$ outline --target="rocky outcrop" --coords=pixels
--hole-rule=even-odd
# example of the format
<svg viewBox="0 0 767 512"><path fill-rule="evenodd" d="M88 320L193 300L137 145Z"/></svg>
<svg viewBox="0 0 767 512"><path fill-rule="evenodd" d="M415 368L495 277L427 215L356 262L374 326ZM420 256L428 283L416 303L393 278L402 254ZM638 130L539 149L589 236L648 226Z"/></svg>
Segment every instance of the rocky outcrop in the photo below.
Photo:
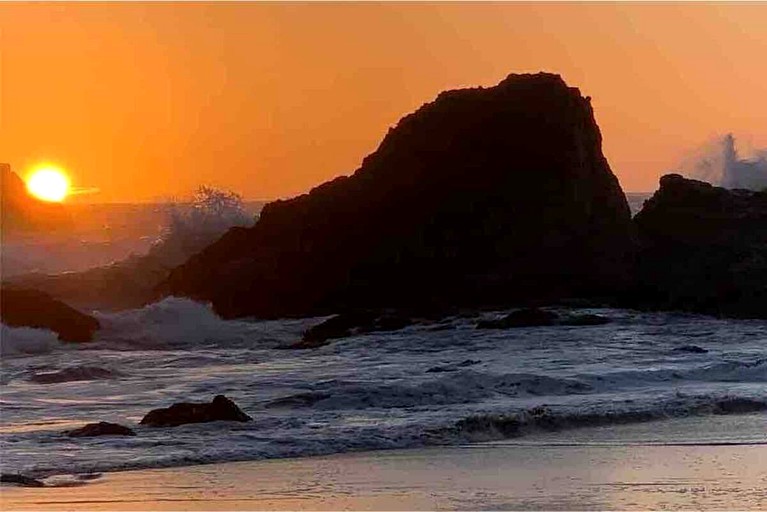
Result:
<svg viewBox="0 0 767 512"><path fill-rule="evenodd" d="M89 423L82 427L66 432L67 437L85 437L108 436L134 436L136 435L134 431L128 427L113 423L103 421L96 423Z"/></svg>
<svg viewBox="0 0 767 512"><path fill-rule="evenodd" d="M48 329L57 333L60 340L72 342L84 342L91 341L100 326L99 321L93 317L80 312L40 291L5 287L0 288L0 318L4 324L13 327L27 327Z"/></svg>
<svg viewBox="0 0 767 512"><path fill-rule="evenodd" d="M634 293L634 302L644 306L660 309L678 309L725 316L767 318L767 193L743 190L729 190L672 174L661 178L659 189L636 216L635 221L641 246L638 262L639 289Z"/></svg>
<svg viewBox="0 0 767 512"><path fill-rule="evenodd" d="M494 87L448 91L401 120L352 176L336 178L297 198L267 204L254 228L236 228L171 273L158 291L211 302L218 313L226 317L251 316L268 317L326 314L356 308L494 304L608 293L622 286L630 275L633 246L629 209L618 182L602 153L600 132L594 119L590 101L554 74L512 75Z"/></svg>
<svg viewBox="0 0 767 512"><path fill-rule="evenodd" d="M209 403L182 403L174 404L170 407L151 410L139 423L152 427L173 427L185 424L218 421L234 421L241 422L252 421L251 417L246 414L232 401L223 395L218 395Z"/></svg>

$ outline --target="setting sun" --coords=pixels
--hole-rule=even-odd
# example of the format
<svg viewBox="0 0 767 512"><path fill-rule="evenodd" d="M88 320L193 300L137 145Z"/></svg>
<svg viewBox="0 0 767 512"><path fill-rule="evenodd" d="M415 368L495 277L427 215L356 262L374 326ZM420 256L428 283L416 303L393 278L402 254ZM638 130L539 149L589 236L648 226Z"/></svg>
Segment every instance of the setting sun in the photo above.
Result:
<svg viewBox="0 0 767 512"><path fill-rule="evenodd" d="M53 167L43 167L32 172L28 177L26 181L27 188L30 193L39 199L46 201L59 202L63 201L69 192L69 180L66 174L60 169Z"/></svg>

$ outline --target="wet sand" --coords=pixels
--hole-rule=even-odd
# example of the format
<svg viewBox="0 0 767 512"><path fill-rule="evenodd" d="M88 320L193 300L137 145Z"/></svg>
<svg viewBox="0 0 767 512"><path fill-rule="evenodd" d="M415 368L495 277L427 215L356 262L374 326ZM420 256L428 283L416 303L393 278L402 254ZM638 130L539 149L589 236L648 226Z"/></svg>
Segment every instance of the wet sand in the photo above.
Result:
<svg viewBox="0 0 767 512"><path fill-rule="evenodd" d="M372 452L308 458L219 464L179 468L130 471L109 473L82 486L41 488L2 487L0 505L3 510L427 510L446 509L573 510L616 509L621 510L668 509L767 510L767 444L681 445L574 445L500 443L454 447Z"/></svg>

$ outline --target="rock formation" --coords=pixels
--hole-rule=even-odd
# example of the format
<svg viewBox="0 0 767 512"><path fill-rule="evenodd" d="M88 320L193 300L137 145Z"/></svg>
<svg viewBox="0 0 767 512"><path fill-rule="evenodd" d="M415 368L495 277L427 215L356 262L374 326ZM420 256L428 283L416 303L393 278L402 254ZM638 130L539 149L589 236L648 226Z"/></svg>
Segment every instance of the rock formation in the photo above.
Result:
<svg viewBox="0 0 767 512"><path fill-rule="evenodd" d="M209 403L180 403L174 404L170 407L151 410L139 423L152 427L172 427L190 423L197 423L217 421L236 421L241 422L252 421L251 417L246 414L232 401L223 395L218 395Z"/></svg>
<svg viewBox="0 0 767 512"><path fill-rule="evenodd" d="M728 190L673 174L661 178L660 187L635 218L641 248L638 260L638 289L635 300L642 305L659 309L679 309L718 315L761 318L767 318L767 193L743 190Z"/></svg>
<svg viewBox="0 0 767 512"><path fill-rule="evenodd" d="M3 286L0 290L0 318L4 324L13 327L27 327L48 329L57 333L60 340L64 341L79 342L91 341L100 324L96 318L80 312L40 291L14 288Z"/></svg>
<svg viewBox="0 0 767 512"><path fill-rule="evenodd" d="M301 196L268 204L254 228L236 228L171 273L158 291L212 302L217 312L226 317L251 316L268 317L326 314L356 308L470 306L608 293L624 285L631 272L633 242L629 208L617 180L602 153L600 132L594 119L590 101L556 75L512 75L494 87L448 91L401 120L352 176L336 178Z"/></svg>

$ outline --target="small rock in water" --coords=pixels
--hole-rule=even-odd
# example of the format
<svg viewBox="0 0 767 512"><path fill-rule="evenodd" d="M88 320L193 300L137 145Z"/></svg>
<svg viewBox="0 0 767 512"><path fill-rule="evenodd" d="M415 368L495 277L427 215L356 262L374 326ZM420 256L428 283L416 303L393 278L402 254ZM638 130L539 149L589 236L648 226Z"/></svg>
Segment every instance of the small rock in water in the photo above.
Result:
<svg viewBox="0 0 767 512"><path fill-rule="evenodd" d="M246 414L232 401L223 395L218 395L209 403L182 403L174 404L170 407L151 410L140 422L140 424L154 427L167 426L177 426L190 423L199 423L217 421L237 421L241 422L252 421L251 417Z"/></svg>
<svg viewBox="0 0 767 512"><path fill-rule="evenodd" d="M0 475L0 483L9 484L13 484L26 487L43 487L46 485L39 480L33 478L18 474L10 474L4 473Z"/></svg>
<svg viewBox="0 0 767 512"><path fill-rule="evenodd" d="M80 428L66 432L69 437L90 437L110 435L125 436L136 436L135 432L129 428L118 424L106 422L100 422L96 423L90 423Z"/></svg>

